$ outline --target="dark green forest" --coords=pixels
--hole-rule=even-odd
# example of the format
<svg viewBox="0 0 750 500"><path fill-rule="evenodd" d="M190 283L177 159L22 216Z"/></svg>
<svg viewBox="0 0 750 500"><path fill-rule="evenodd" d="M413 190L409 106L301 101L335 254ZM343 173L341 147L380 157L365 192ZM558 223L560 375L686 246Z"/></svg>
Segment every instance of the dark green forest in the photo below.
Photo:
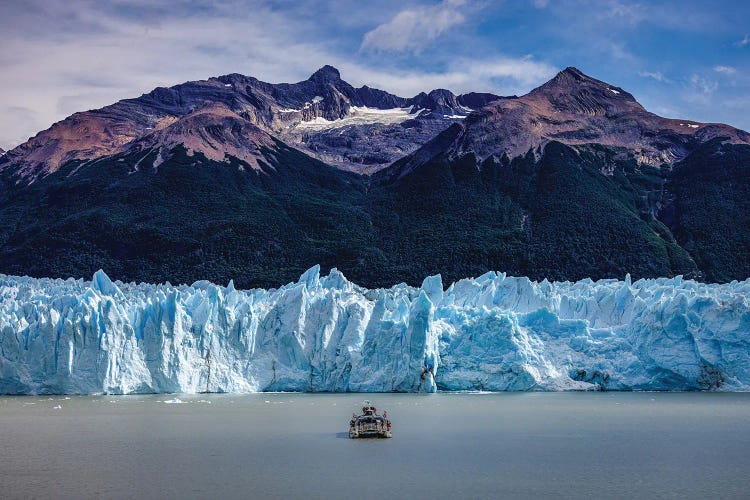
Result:
<svg viewBox="0 0 750 500"><path fill-rule="evenodd" d="M343 172L280 143L265 152L266 161L258 171L236 160L216 163L176 148L170 159L153 169L153 159L135 155L110 157L86 163L71 161L55 172L24 187L7 171L0 182L0 273L50 277L89 277L101 267L115 280L187 283L203 278L223 285L233 278L237 287L276 287L296 279L309 266L336 267L357 284L370 287L389 286L402 281L418 285L426 275L441 273L446 282L494 270L541 279L622 278L628 272L635 278L677 275L719 282L750 277L750 146L725 144L716 139L701 146L681 162L660 168L640 166L619 151L596 145L575 150L554 141L541 152L514 159L490 159L480 162L470 154L454 161L438 156L399 177L403 161L369 177Z"/></svg>

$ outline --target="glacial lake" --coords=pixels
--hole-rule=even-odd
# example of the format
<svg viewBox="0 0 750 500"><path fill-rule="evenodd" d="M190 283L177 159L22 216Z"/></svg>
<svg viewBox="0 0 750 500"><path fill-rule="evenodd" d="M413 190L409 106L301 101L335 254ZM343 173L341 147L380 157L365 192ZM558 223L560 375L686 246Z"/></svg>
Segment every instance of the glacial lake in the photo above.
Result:
<svg viewBox="0 0 750 500"><path fill-rule="evenodd" d="M317 498L372 498L376 499L431 498L747 498L750 493L750 394L678 393L636 393L374 394L309 394L279 393L246 395L52 396L0 397L0 497L7 498ZM395 436L389 440L350 440L347 435L348 420L366 398L389 413Z"/></svg>

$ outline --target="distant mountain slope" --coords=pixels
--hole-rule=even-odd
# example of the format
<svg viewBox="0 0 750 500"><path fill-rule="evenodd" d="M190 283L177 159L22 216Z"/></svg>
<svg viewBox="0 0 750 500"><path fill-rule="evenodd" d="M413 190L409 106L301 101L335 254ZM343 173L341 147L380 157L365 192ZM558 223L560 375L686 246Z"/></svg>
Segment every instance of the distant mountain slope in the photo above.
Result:
<svg viewBox="0 0 750 500"><path fill-rule="evenodd" d="M0 273L53 277L88 276L101 267L119 280L190 282L200 278L222 283L234 278L238 287L272 287L289 281L314 264L339 268L355 281L371 288L405 281L416 285L427 275L441 272L446 282L494 269L541 279L672 276L679 274L715 282L750 277L750 157L749 134L725 125L665 119L645 111L628 92L569 68L526 96L501 98L490 94L455 95L441 89L406 99L367 87L355 89L341 80L337 70L326 66L302 83L273 85L237 74L163 89L95 111L75 114L0 158Z"/></svg>

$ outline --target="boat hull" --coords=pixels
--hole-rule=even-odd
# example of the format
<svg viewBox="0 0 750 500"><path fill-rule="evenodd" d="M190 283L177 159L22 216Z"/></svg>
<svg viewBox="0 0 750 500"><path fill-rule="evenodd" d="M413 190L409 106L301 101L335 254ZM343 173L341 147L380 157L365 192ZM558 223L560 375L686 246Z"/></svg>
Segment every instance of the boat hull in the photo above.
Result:
<svg viewBox="0 0 750 500"><path fill-rule="evenodd" d="M387 430L379 431L363 431L361 432L354 429L350 429L349 433L349 437L353 439L364 438L392 438L392 432Z"/></svg>

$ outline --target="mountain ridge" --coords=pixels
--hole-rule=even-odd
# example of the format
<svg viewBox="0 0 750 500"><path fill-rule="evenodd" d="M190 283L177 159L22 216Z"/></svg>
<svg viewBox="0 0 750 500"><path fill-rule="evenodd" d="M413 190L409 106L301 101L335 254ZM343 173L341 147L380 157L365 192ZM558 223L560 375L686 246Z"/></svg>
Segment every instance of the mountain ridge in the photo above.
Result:
<svg viewBox="0 0 750 500"><path fill-rule="evenodd" d="M298 126L317 119L333 122L347 117L352 109L361 108L388 109L404 108L400 122L415 119L412 127L392 129L373 120L378 135L386 138L381 145L384 152L382 160L375 163L375 170L382 168L401 155L404 149L413 149L450 124L451 120L467 115L471 110L459 102L461 98L444 89L406 99L366 85L358 89L342 80L336 68L326 65L301 82L270 84L254 78L234 73L197 81L186 82L169 88L159 87L137 98L124 99L103 108L76 113L46 129L10 151L0 164L0 168L15 167L23 178L32 179L55 171L64 163L71 160L94 160L105 156L122 153L154 130L160 130L206 106L222 105L253 125L303 150L308 154L348 170L366 170L369 165L361 165L344 155L335 155L336 146L324 138L315 140L326 132L313 133L309 130L295 130ZM468 94L465 101L480 104L498 96L490 94ZM348 140L364 150L367 137L352 136ZM334 151L334 155L326 155L326 147ZM312 134L312 145L306 144Z"/></svg>
<svg viewBox="0 0 750 500"><path fill-rule="evenodd" d="M581 144L594 143L630 149L641 163L656 165L678 161L686 156L695 141L702 143L720 136L726 136L734 143L750 143L750 134L727 125L663 118L647 111L625 90L585 75L577 69L569 67L548 82L515 100L497 100L466 122L467 130L476 125L476 135L499 133L489 141L483 136L483 142L493 144L516 144L503 150L511 156L522 154L553 139L573 146ZM471 147L477 142L470 130L456 152L471 151L482 157L498 153ZM477 126L481 123L502 117L501 130ZM521 138L514 140L513 133Z"/></svg>
<svg viewBox="0 0 750 500"><path fill-rule="evenodd" d="M1 156L0 168L16 168L20 177L30 179L53 172L69 160L90 160L125 152L156 130L160 130L206 106L223 106L250 124L316 158L343 169L370 175L422 147L435 149L427 144L454 123L464 122L466 128L449 150L451 156L473 153L481 160L491 155L516 157L556 140L572 146L594 143L623 148L640 162L654 165L675 163L686 156L695 145L717 137L726 137L733 143L750 143L750 134L727 125L663 118L647 111L625 90L589 76L574 67L567 67L550 80L522 96L503 97L484 93L455 94L443 88L405 98L366 86L355 88L344 81L336 68L326 64L305 80L295 83L272 84L236 73L165 87L94 110L75 113ZM222 153L241 158L253 156L232 146Z"/></svg>

